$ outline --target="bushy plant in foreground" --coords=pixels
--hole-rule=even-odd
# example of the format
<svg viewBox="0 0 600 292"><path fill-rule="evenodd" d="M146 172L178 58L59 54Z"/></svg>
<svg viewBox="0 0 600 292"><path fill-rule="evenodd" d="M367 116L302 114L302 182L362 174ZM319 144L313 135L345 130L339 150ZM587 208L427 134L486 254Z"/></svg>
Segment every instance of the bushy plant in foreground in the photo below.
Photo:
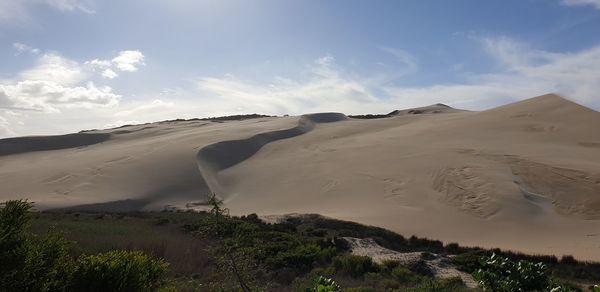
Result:
<svg viewBox="0 0 600 292"><path fill-rule="evenodd" d="M313 282L313 287L309 288L306 289L306 292L339 292L341 291L341 287L332 279L321 276L318 276Z"/></svg>
<svg viewBox="0 0 600 292"><path fill-rule="evenodd" d="M485 291L551 291L555 292L562 291L576 291L575 288L555 282L550 276L548 268L542 262L536 263L522 260L518 261L513 261L507 258L498 256L492 253L492 256L482 258L481 263L481 267L473 273L475 279Z"/></svg>
<svg viewBox="0 0 600 292"><path fill-rule="evenodd" d="M29 214L32 204L24 200L16 200L3 203L0 209L0 291L63 291L67 289L73 265L68 251L69 243L59 234L52 231L43 236L33 236L27 232L30 218Z"/></svg>
<svg viewBox="0 0 600 292"><path fill-rule="evenodd" d="M27 231L30 218L29 214L32 204L24 200L17 200L4 202L0 208L0 291L153 291L164 285L169 264L160 260L155 260L139 251L112 251L107 253L89 256L82 256L76 261L70 256L69 251L71 244L61 234L51 231L43 236L36 236Z"/></svg>
<svg viewBox="0 0 600 292"><path fill-rule="evenodd" d="M140 251L128 251L116 250L100 254L80 257L77 261L76 269L73 276L73 286L75 290L84 291L152 291L164 285L168 268L168 264L161 260L156 260L152 258Z"/></svg>

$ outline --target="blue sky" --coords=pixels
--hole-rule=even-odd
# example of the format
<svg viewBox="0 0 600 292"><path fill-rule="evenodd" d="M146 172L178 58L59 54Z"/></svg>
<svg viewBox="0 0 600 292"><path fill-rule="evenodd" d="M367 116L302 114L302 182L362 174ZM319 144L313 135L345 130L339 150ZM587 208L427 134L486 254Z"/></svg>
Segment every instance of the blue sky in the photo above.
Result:
<svg viewBox="0 0 600 292"><path fill-rule="evenodd" d="M291 114L324 111L337 111L350 114L383 112L441 102L463 108L479 110L554 91L596 110L600 109L600 0L515 0L493 1L465 0L341 1L159 0L0 0L0 137L39 134L55 134L158 120L246 113Z"/></svg>

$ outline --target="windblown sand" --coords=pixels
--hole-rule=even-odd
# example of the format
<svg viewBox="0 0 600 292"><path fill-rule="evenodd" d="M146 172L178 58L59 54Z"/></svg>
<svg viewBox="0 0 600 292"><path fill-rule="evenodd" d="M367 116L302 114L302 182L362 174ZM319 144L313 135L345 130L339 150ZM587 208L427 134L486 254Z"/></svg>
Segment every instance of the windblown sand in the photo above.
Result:
<svg viewBox="0 0 600 292"><path fill-rule="evenodd" d="M314 213L384 227L408 236L413 234L462 244L509 249L538 254L573 255L580 259L600 260L600 114L555 95L546 95L482 112L459 111L440 105L412 110L397 111L394 117L369 120L350 119L341 114L329 113L280 118L266 118L218 123L203 121L167 122L133 126L54 137L26 137L0 140L0 199L29 198L41 209L72 207L77 209L122 211L162 209L166 207L193 208L204 202L210 190L218 194L234 214L257 213L261 214Z"/></svg>

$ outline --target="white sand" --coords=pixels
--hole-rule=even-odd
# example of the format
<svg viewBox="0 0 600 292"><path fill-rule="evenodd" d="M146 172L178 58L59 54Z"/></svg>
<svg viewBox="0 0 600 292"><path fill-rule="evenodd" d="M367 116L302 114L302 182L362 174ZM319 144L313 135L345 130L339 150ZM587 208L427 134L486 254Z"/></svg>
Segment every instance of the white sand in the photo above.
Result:
<svg viewBox="0 0 600 292"><path fill-rule="evenodd" d="M482 112L461 111L435 106L420 112L401 111L391 118L368 120L347 119L340 114L323 114L303 117L270 118L220 123L197 121L142 125L96 132L91 134L111 133L108 140L87 146L45 151L29 146L24 153L0 156L0 199L27 197L38 203L40 208L60 207L112 202L94 208L133 210L160 209L167 205L183 207L190 203L203 201L210 188L224 198L228 207L236 214L256 212L260 214L315 213L385 227L408 236L413 234L462 244L504 248L532 253L555 254L571 254L581 259L600 259L600 114L554 95L547 95ZM7 148L40 143L40 139L20 138L19 143L0 141L0 153L18 152ZM71 137L62 147L72 147L75 139ZM104 139L98 136L89 138L90 143Z"/></svg>

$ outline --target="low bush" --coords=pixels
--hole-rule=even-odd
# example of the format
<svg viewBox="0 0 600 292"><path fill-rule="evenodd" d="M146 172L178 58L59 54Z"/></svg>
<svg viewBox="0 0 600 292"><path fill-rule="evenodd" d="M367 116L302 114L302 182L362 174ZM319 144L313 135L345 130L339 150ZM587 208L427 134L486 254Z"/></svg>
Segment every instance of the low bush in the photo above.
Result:
<svg viewBox="0 0 600 292"><path fill-rule="evenodd" d="M56 291L65 290L69 284L70 274L73 268L72 261L69 255L69 243L59 234L52 231L43 236L35 236L27 232L30 218L29 211L33 205L25 200L3 202L0 212L0 291Z"/></svg>
<svg viewBox="0 0 600 292"><path fill-rule="evenodd" d="M126 251L116 250L110 252L87 256L80 257L77 261L76 268L73 275L73 289L80 291L151 291L163 286L166 281L166 276L168 269L168 264L161 260L155 260L140 251Z"/></svg>
<svg viewBox="0 0 600 292"><path fill-rule="evenodd" d="M339 285L332 279L321 276L318 277L313 280L313 286L310 288L308 288L304 291L309 292L341 292L341 289Z"/></svg>
<svg viewBox="0 0 600 292"><path fill-rule="evenodd" d="M154 260L141 252L113 251L103 254L88 256L83 256L76 260L71 257L70 252L71 244L59 233L51 231L42 236L33 235L28 230L32 204L23 200L5 202L0 209L0 291L152 291L163 286L166 282L166 275L169 265L160 260Z"/></svg>
<svg viewBox="0 0 600 292"><path fill-rule="evenodd" d="M344 273L351 276L356 278L361 277L365 274L371 272L377 272L379 269L378 265L372 261L370 257L363 256L349 255L336 256L338 257L333 258L332 264L338 272Z"/></svg>
<svg viewBox="0 0 600 292"><path fill-rule="evenodd" d="M536 263L522 260L517 261L513 261L506 257L501 257L493 253L491 256L482 258L481 263L481 267L473 273L474 278L485 290L498 291L578 291L573 286L561 284L551 277L549 271L546 265L540 262Z"/></svg>

